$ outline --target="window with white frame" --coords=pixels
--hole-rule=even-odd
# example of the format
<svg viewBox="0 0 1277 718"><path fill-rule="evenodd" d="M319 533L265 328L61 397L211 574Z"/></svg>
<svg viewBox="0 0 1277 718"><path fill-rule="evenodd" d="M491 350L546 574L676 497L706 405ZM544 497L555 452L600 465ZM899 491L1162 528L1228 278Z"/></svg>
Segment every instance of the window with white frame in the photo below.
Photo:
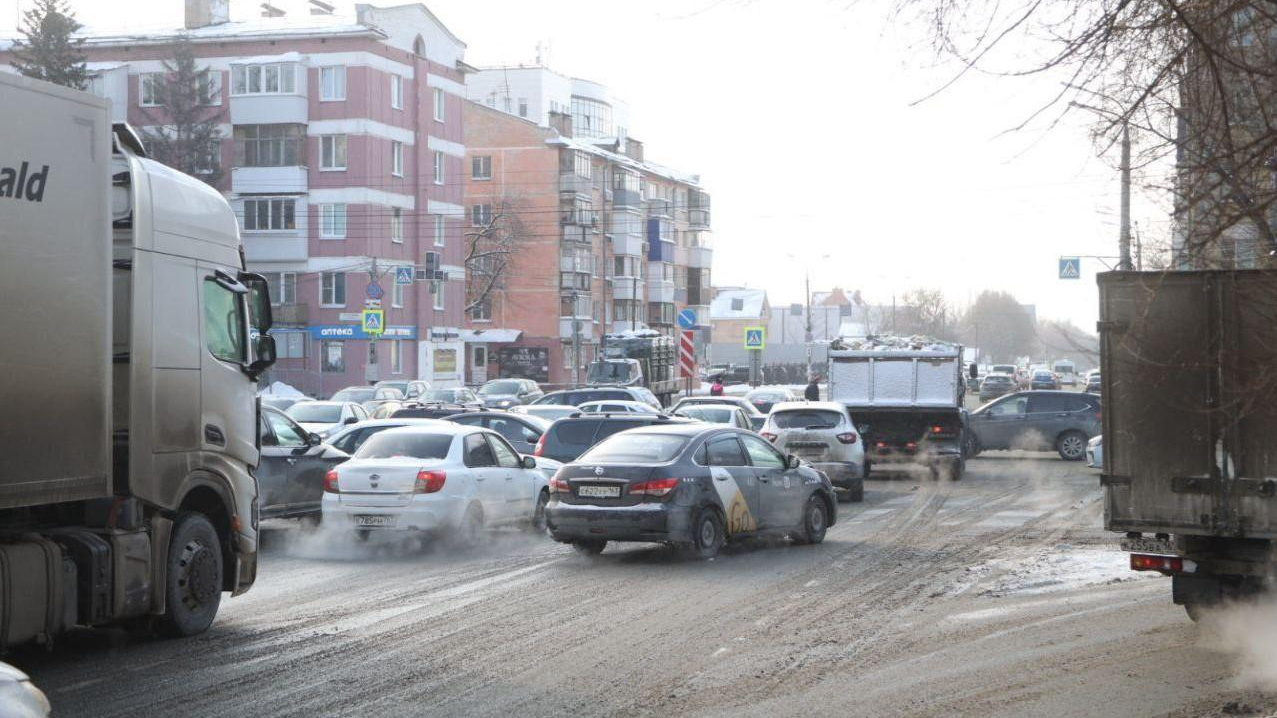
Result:
<svg viewBox="0 0 1277 718"><path fill-rule="evenodd" d="M232 94L237 95L274 94L290 94L295 92L296 63L270 63L266 64L232 65Z"/></svg>
<svg viewBox="0 0 1277 718"><path fill-rule="evenodd" d="M405 286L396 282L392 284L391 297L391 306L395 308L402 308L404 305L404 294Z"/></svg>
<svg viewBox="0 0 1277 718"><path fill-rule="evenodd" d="M400 177L404 177L404 162L403 143L391 140L391 166L392 174Z"/></svg>
<svg viewBox="0 0 1277 718"><path fill-rule="evenodd" d="M403 243L403 209L398 207L393 207L391 210L390 235L392 242Z"/></svg>
<svg viewBox="0 0 1277 718"><path fill-rule="evenodd" d="M392 374L402 374L402 340L390 340L390 361Z"/></svg>
<svg viewBox="0 0 1277 718"><path fill-rule="evenodd" d="M339 373L345 371L344 354L344 341L320 341L321 353L321 368L324 373Z"/></svg>
<svg viewBox="0 0 1277 718"><path fill-rule="evenodd" d="M445 246L446 241L445 228L445 216L441 214L437 214L433 216L434 218L434 245L440 247Z"/></svg>
<svg viewBox="0 0 1277 718"><path fill-rule="evenodd" d="M442 280L435 280L431 282L431 287L433 302L433 309L441 311L445 309L445 295L444 288L445 282Z"/></svg>
<svg viewBox="0 0 1277 718"><path fill-rule="evenodd" d="M268 284L272 306L290 305L296 303L296 274L292 272L263 272Z"/></svg>
<svg viewBox="0 0 1277 718"><path fill-rule="evenodd" d="M476 156L472 158L472 179L479 180L488 180L492 179L492 156Z"/></svg>
<svg viewBox="0 0 1277 718"><path fill-rule="evenodd" d="M486 322L492 320L491 300L490 296L485 296L470 308L470 317L472 321L479 321Z"/></svg>
<svg viewBox="0 0 1277 718"><path fill-rule="evenodd" d="M433 117L435 121L442 122L445 120L445 94L442 88L433 88Z"/></svg>
<svg viewBox="0 0 1277 718"><path fill-rule="evenodd" d="M319 205L320 221L320 237L326 239L345 239L347 231L347 205L343 203L325 203Z"/></svg>
<svg viewBox="0 0 1277 718"><path fill-rule="evenodd" d="M390 77L390 101L392 109L402 109L403 105L403 79L401 76L392 74Z"/></svg>
<svg viewBox="0 0 1277 718"><path fill-rule="evenodd" d="M214 70L205 70L197 76L196 87L199 101L202 105L217 106L222 104L222 73Z"/></svg>
<svg viewBox="0 0 1277 718"><path fill-rule="evenodd" d="M247 167L299 166L306 163L305 126L300 124L267 124L265 125L236 125L233 129L233 136L235 143L235 166Z"/></svg>
<svg viewBox="0 0 1277 718"><path fill-rule="evenodd" d="M480 227L485 227L492 223L492 204L475 204L471 206L471 221L473 226Z"/></svg>
<svg viewBox="0 0 1277 718"><path fill-rule="evenodd" d="M321 170L345 170L347 166L347 155L346 151L347 143L345 134L325 135L320 136L321 161L320 166Z"/></svg>
<svg viewBox="0 0 1277 718"><path fill-rule="evenodd" d="M344 307L346 303L346 276L344 272L320 272L320 305L326 307Z"/></svg>
<svg viewBox="0 0 1277 718"><path fill-rule="evenodd" d="M274 331L270 333L275 337L277 348L277 357L282 359L295 358L306 358L307 333L302 331Z"/></svg>
<svg viewBox="0 0 1277 718"><path fill-rule="evenodd" d="M519 110L518 113L521 118L527 118L529 109L528 104L527 98L518 98L518 106Z"/></svg>
<svg viewBox="0 0 1277 718"><path fill-rule="evenodd" d="M242 226L245 231L283 231L296 229L295 214L296 199L290 198L253 198L243 200L243 209Z"/></svg>
<svg viewBox="0 0 1277 718"><path fill-rule="evenodd" d="M433 180L435 184L440 185L444 184L445 179L444 168L444 154L438 150L433 153Z"/></svg>
<svg viewBox="0 0 1277 718"><path fill-rule="evenodd" d="M161 93L162 77L161 73L144 73L139 76L139 105L145 107L161 106L162 102Z"/></svg>
<svg viewBox="0 0 1277 718"><path fill-rule="evenodd" d="M320 67L320 101L341 101L346 99L346 68L341 66Z"/></svg>

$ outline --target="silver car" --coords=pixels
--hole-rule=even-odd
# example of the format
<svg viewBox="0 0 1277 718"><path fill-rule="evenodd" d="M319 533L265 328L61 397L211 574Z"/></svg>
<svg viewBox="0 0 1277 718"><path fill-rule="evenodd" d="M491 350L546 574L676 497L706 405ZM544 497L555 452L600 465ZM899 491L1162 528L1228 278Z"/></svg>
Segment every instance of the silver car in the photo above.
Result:
<svg viewBox="0 0 1277 718"><path fill-rule="evenodd" d="M863 501L865 466L864 448L857 429L846 407L836 402L779 402L772 409L759 433L783 452L792 454L808 462L826 474L836 489L841 500Z"/></svg>

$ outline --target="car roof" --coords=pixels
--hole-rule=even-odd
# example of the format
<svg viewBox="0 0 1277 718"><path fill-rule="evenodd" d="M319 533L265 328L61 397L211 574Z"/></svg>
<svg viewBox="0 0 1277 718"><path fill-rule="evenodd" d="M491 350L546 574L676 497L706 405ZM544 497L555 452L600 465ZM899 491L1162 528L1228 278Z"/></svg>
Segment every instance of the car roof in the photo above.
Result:
<svg viewBox="0 0 1277 718"><path fill-rule="evenodd" d="M302 404L309 405L332 406L345 406L356 402L351 402L339 400L309 400L305 401L299 401L292 406L297 406Z"/></svg>
<svg viewBox="0 0 1277 718"><path fill-rule="evenodd" d="M379 434L399 434L422 433L447 434L456 436L479 432L494 433L485 428L459 424L446 421L438 421L437 423L426 425L416 424L390 428Z"/></svg>
<svg viewBox="0 0 1277 718"><path fill-rule="evenodd" d="M655 423L629 430L625 433L662 434L674 434L688 436L696 436L707 433L726 431L732 431L743 434L750 434L750 432L723 424L715 424L693 421L685 421L679 422L672 421Z"/></svg>
<svg viewBox="0 0 1277 718"><path fill-rule="evenodd" d="M841 413L846 411L846 407L838 402L826 401L792 401L788 402L781 402L773 405L772 409L772 413L782 412L791 410L808 409L828 410Z"/></svg>
<svg viewBox="0 0 1277 718"><path fill-rule="evenodd" d="M356 386L351 386L345 387L338 391L361 390L371 390L377 388L372 385L360 385Z"/></svg>
<svg viewBox="0 0 1277 718"><path fill-rule="evenodd" d="M548 409L577 410L578 406L567 404L550 404L530 404L519 407L521 413L522 411Z"/></svg>
<svg viewBox="0 0 1277 718"><path fill-rule="evenodd" d="M543 417L532 415L516 413L505 411L479 411L477 412L463 412L450 416L444 417L444 420L450 420L456 416L462 416L470 418L496 417L501 418L507 418L527 423L533 423L539 425L549 426L551 422Z"/></svg>
<svg viewBox="0 0 1277 718"><path fill-rule="evenodd" d="M650 414L630 412L601 412L599 413L583 413L562 418L554 422L555 427L564 422L595 421L604 421L609 420L634 423L655 424L672 424L699 423L687 418L655 413Z"/></svg>
<svg viewBox="0 0 1277 718"><path fill-rule="evenodd" d="M394 427L418 425L436 425L448 423L443 420L424 417L402 417L398 418L370 419L361 421L343 428L339 433L344 433L352 430L364 428L387 426Z"/></svg>
<svg viewBox="0 0 1277 718"><path fill-rule="evenodd" d="M592 404L600 404L605 403L626 406L624 405L644 406L642 407L652 408L648 403L627 399L594 399L583 403L579 406L584 406Z"/></svg>

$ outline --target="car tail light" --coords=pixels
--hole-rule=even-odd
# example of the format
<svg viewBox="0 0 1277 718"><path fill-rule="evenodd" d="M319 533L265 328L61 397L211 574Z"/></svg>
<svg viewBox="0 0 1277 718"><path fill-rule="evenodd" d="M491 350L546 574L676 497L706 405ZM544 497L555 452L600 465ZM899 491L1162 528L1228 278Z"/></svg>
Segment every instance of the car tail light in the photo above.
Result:
<svg viewBox="0 0 1277 718"><path fill-rule="evenodd" d="M770 442L774 442L778 438L777 434L769 432L760 432L760 435L766 440Z"/></svg>
<svg viewBox="0 0 1277 718"><path fill-rule="evenodd" d="M678 477L652 480L631 485L629 492L631 495L664 496L669 494L677 488L681 481Z"/></svg>
<svg viewBox="0 0 1277 718"><path fill-rule="evenodd" d="M324 491L327 493L339 493L338 474L336 470L329 470L326 474L324 480Z"/></svg>
<svg viewBox="0 0 1277 718"><path fill-rule="evenodd" d="M1130 554L1130 561L1131 569L1139 571L1157 571L1165 573L1183 573L1185 568L1183 559L1179 557L1139 554Z"/></svg>
<svg viewBox="0 0 1277 718"><path fill-rule="evenodd" d="M857 434L853 432L846 432L835 435L838 441L843 444L854 444L857 440Z"/></svg>
<svg viewBox="0 0 1277 718"><path fill-rule="evenodd" d="M878 441L875 445L877 449L885 449L888 447L887 446L886 442Z"/></svg>
<svg viewBox="0 0 1277 718"><path fill-rule="evenodd" d="M569 482L566 480L555 477L549 480L548 488L551 493L571 493L571 488Z"/></svg>
<svg viewBox="0 0 1277 718"><path fill-rule="evenodd" d="M444 487L446 479L446 472L434 470L422 470L417 473L414 489L414 493L434 493L439 491Z"/></svg>
<svg viewBox="0 0 1277 718"><path fill-rule="evenodd" d="M905 448L909 450L913 450L917 448L916 442L912 442L912 441L905 444Z"/></svg>
<svg viewBox="0 0 1277 718"><path fill-rule="evenodd" d="M944 427L940 425L935 425L931 427L931 433L934 435L938 435L944 433Z"/></svg>
<svg viewBox="0 0 1277 718"><path fill-rule="evenodd" d="M539 457L543 456L543 452L546 439L548 432L547 433L543 433L536 443L534 450L533 455Z"/></svg>

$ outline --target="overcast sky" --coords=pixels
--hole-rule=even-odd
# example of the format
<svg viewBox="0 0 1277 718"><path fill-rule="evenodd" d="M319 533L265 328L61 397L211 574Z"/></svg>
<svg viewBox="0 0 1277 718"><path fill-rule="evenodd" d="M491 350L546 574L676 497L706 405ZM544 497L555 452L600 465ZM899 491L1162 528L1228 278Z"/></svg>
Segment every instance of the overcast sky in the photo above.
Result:
<svg viewBox="0 0 1277 718"><path fill-rule="evenodd" d="M1005 135L1058 87L1053 77L1012 81L971 75L925 103L912 104L948 80L954 68L935 66L921 28L890 20L889 0L643 0L639 3L580 0L432 0L425 4L468 45L466 61L481 66L534 62L538 41L549 47L549 64L554 70L607 84L631 104L631 135L644 141L648 159L700 175L713 197L714 284L765 287L774 304L802 300L804 271L810 269L812 289L859 288L868 301L886 304L911 287L940 287L955 306L965 305L982 289L1003 289L1038 307L1038 317L1069 319L1092 331L1096 317L1095 260L1084 260L1081 281L1057 279L1059 255L1116 255L1118 180L1108 161L1097 159L1081 116L1047 132L1041 127ZM93 27L176 27L182 22L183 0L70 0L81 22ZM1135 218L1145 233L1165 235L1166 214L1137 197ZM0 0L0 31L9 36L30 0ZM254 17L260 0L232 0L232 20ZM304 12L305 0L276 0L275 5ZM353 2L332 0L348 10Z"/></svg>

